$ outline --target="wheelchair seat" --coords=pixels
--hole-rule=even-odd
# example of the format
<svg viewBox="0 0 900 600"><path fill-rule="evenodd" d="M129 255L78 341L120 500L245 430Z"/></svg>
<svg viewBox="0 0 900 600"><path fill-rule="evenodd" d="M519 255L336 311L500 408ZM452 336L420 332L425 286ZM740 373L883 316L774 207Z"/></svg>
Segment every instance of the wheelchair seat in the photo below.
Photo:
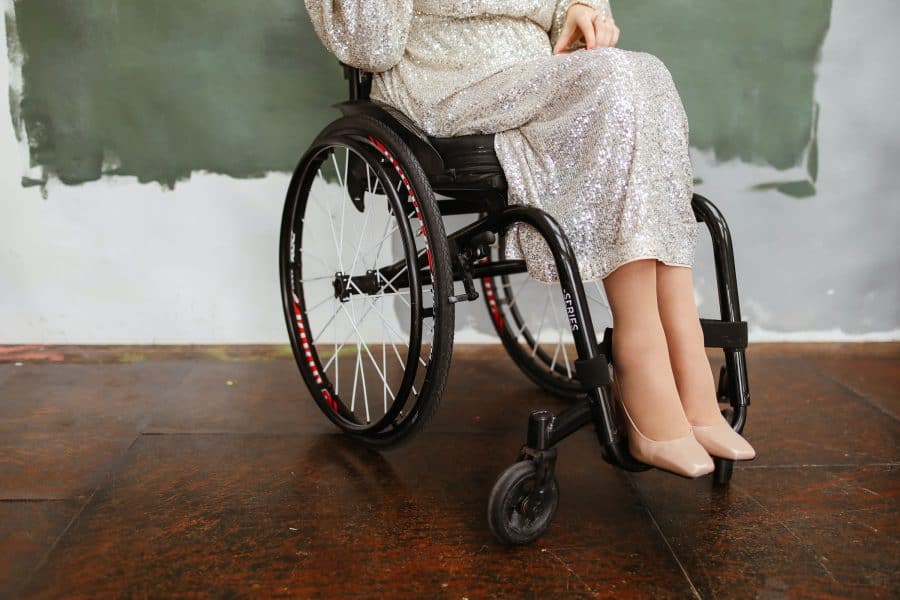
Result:
<svg viewBox="0 0 900 600"><path fill-rule="evenodd" d="M447 138L427 137L443 160L443 169L437 173L430 174L435 189L439 191L444 186L487 188L497 190L506 189L506 180L501 166L494 149L494 134L473 134Z"/></svg>
<svg viewBox="0 0 900 600"><path fill-rule="evenodd" d="M473 197L473 193L499 192L504 198L508 183L494 149L494 134L473 134L450 137L431 137L403 112L392 106L377 100L363 99L343 101L335 105L344 115L365 114L389 125L410 147L418 158L436 193L460 199Z"/></svg>

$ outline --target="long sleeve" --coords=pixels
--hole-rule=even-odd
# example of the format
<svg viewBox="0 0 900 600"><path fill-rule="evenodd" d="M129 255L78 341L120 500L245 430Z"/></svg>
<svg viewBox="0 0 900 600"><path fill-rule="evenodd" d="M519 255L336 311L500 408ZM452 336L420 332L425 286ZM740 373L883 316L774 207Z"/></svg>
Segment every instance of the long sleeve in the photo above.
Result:
<svg viewBox="0 0 900 600"><path fill-rule="evenodd" d="M574 4L583 4L591 7L597 10L602 14L612 16L609 0L557 0L556 6L550 31L550 38L551 46L555 46L561 34L564 23L567 10ZM573 50L586 47L584 41L581 40L568 47Z"/></svg>
<svg viewBox="0 0 900 600"><path fill-rule="evenodd" d="M389 70L400 61L406 48L413 14L413 0L303 0L317 35L326 48L342 62L369 72L380 72Z"/></svg>

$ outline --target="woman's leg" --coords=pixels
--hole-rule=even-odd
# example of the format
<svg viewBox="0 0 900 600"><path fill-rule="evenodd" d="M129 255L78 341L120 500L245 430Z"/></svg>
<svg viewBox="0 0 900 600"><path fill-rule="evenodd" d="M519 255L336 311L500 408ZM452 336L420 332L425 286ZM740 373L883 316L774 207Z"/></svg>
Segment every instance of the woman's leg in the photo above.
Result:
<svg viewBox="0 0 900 600"><path fill-rule="evenodd" d="M723 419L719 410L714 379L705 350L702 330L694 296L691 268L668 265L658 261L656 265L658 308L666 338L669 356L678 391L685 412L691 424L699 426L719 424Z"/></svg>
<svg viewBox="0 0 900 600"><path fill-rule="evenodd" d="M656 259L641 259L621 265L604 278L603 282L613 315L614 326L613 345L614 369L622 400L640 432L654 440L669 440L689 435L691 430L680 401L670 362L665 333L658 308L657 293Z"/></svg>

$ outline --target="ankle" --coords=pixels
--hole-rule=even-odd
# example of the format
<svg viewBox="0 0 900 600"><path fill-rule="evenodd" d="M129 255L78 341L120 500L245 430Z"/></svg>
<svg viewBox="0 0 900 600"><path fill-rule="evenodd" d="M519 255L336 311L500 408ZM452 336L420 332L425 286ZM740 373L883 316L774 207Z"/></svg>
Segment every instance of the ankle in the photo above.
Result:
<svg viewBox="0 0 900 600"><path fill-rule="evenodd" d="M682 407L662 336L654 346L652 335L642 338L620 337L618 345L614 334L614 370L619 398L638 431L648 439L658 441L673 440L690 434L690 425Z"/></svg>

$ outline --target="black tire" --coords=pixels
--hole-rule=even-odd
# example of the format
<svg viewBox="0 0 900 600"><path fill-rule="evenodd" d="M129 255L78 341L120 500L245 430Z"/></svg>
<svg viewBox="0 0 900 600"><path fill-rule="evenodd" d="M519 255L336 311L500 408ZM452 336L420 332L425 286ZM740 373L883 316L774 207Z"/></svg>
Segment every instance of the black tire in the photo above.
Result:
<svg viewBox="0 0 900 600"><path fill-rule="evenodd" d="M342 430L361 442L378 447L394 446L411 438L424 427L436 410L444 390L452 354L455 311L449 300L453 284L448 242L432 188L417 159L392 129L367 115L345 116L326 126L301 159L291 181L284 208L279 249L280 277L283 309L293 353L307 387L321 410ZM373 326L362 323L378 308L381 341L371 343ZM369 222L382 220L385 228L369 239ZM370 405L368 391L374 380L380 397ZM352 400L345 399L340 387L342 378L352 390ZM359 227L345 236L345 220L351 220ZM365 410L356 407L358 387L365 402ZM333 249L316 256L313 249L333 244ZM310 322L310 315L319 307L323 311ZM340 209L340 235L334 221ZM309 304L311 294L317 294L318 304ZM315 264L320 276L309 274ZM352 373L352 386L347 381L349 368ZM345 334L351 341L337 342Z"/></svg>
<svg viewBox="0 0 900 600"><path fill-rule="evenodd" d="M557 509L559 497L558 485L554 476L550 476L550 481L542 496L539 506L533 507L536 512L531 518L525 514L528 508L525 504L530 493L536 483L537 476L535 463L529 459L514 464L501 474L491 492L488 505L488 521L490 529L501 543L509 545L523 545L531 543L540 537L550 524Z"/></svg>
<svg viewBox="0 0 900 600"><path fill-rule="evenodd" d="M524 273L483 278L481 283L491 322L506 351L524 374L542 389L555 396L572 400L584 398L586 393L575 372L574 361L577 357L573 340L567 326L559 283L547 287ZM601 319L606 312L610 326L611 317L602 284L587 283L585 290L599 344L607 322ZM565 332L556 343L539 339L548 318L555 322L550 324ZM503 232L498 241L495 257L499 262L507 258L506 247L509 238ZM546 293L546 300L542 310L536 311L535 300ZM526 295L532 304L532 308L523 308L528 302L517 302Z"/></svg>

